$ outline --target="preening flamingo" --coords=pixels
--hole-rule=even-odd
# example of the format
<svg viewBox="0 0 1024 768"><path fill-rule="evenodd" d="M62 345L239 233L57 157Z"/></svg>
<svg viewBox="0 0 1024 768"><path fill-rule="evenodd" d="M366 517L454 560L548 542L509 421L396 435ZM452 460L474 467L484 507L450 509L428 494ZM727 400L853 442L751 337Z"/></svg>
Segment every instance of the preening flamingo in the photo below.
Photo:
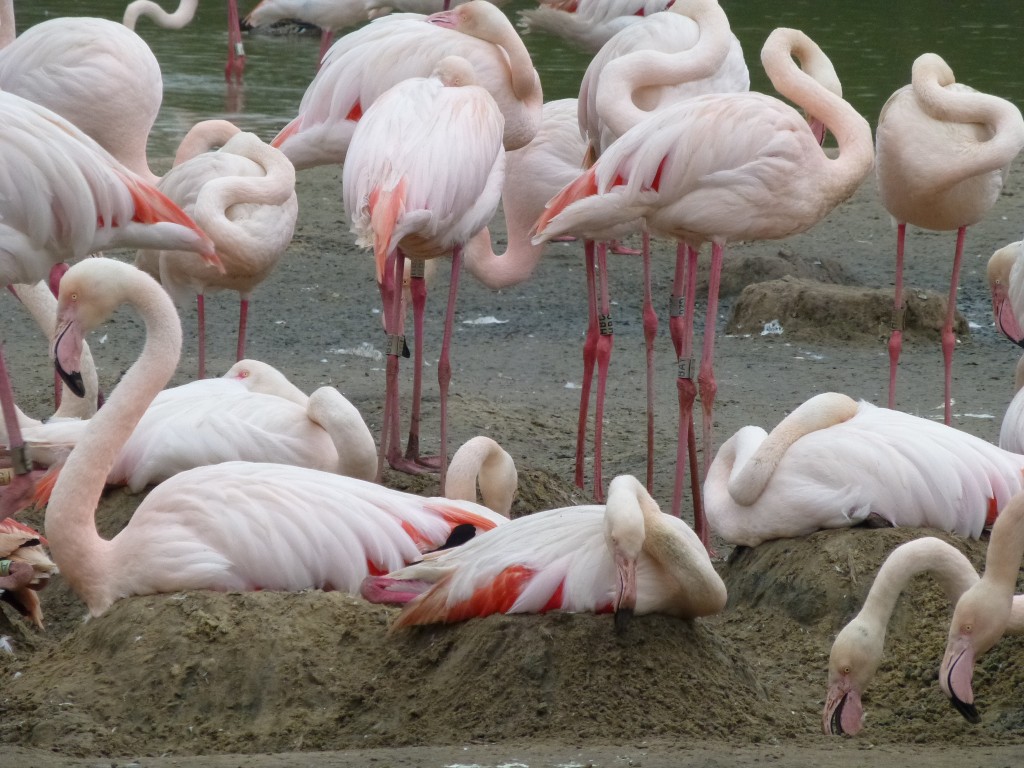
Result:
<svg viewBox="0 0 1024 768"><path fill-rule="evenodd" d="M146 271L159 274L160 282L180 305L195 297L198 314L199 354L198 377L205 377L205 293L223 290L238 291L240 302L236 361L244 358L249 300L254 289L272 273L291 241L298 213L294 168L285 156L251 133L243 133L228 121L204 121L191 130L182 147L201 140L207 143L193 147L194 157L179 149L174 167L159 181L158 188L188 213L214 241L223 269L214 269L189 252L166 250L139 253L138 262Z"/></svg>
<svg viewBox="0 0 1024 768"><path fill-rule="evenodd" d="M476 503L415 496L356 479L303 468L255 462L230 462L183 472L152 489L117 536L107 541L96 532L94 516L106 477L122 447L151 401L173 374L181 350L181 328L173 303L155 280L133 266L100 257L75 264L63 278L59 300L57 338L54 348L56 367L71 385L76 381L77 353L83 336L124 303L132 304L146 324L146 343L138 360L132 365L66 461L47 506L45 524L52 556L69 584L95 617L126 596L195 589L238 590L296 590L314 588L356 591L367 574L388 572L419 558L422 552L442 545L456 525L469 523L483 531L507 519Z"/></svg>
<svg viewBox="0 0 1024 768"><path fill-rule="evenodd" d="M490 91L505 118L504 147L509 150L525 146L536 134L541 118L542 88L526 47L505 15L486 0L474 0L433 16L388 15L342 37L332 46L302 98L297 115L271 143L282 150L299 170L319 165L344 162L352 134L361 116L381 94L403 79L429 76L440 59L455 54L471 62L478 83Z"/></svg>
<svg viewBox="0 0 1024 768"><path fill-rule="evenodd" d="M355 26L366 21L370 18L365 0L261 0L244 19L245 24L253 28L267 27L284 20L293 20L313 25L321 28L321 44L317 62L318 68L332 41L334 34L339 30Z"/></svg>
<svg viewBox="0 0 1024 768"><path fill-rule="evenodd" d="M806 535L818 530L857 525L872 515L898 527L930 527L976 539L1024 484L1024 458L956 428L833 393L822 393L799 405L768 434L757 426L745 426L723 443L710 468L704 487L705 512L713 531L731 544L755 546L765 540Z"/></svg>
<svg viewBox="0 0 1024 768"><path fill-rule="evenodd" d="M79 129L46 108L15 95L0 90L0 156L5 171L0 178L0 283L34 283L47 277L53 265L111 247L170 247L195 250L216 264L212 242L180 208L117 161ZM15 504L31 486L30 466L16 416L13 396L0 348L0 403L11 446L13 475L4 494L4 507L10 499Z"/></svg>
<svg viewBox="0 0 1024 768"><path fill-rule="evenodd" d="M457 549L428 554L420 561L383 577L370 577L362 589L363 596L378 602L407 602L392 627L459 621L495 613L542 613L550 611L614 613L616 629L622 629L632 614L660 613L686 618L712 615L725 609L726 589L697 536L681 519L662 513L640 481L625 474L610 482L607 505L590 505L542 511L513 520L475 538Z"/></svg>
<svg viewBox="0 0 1024 768"><path fill-rule="evenodd" d="M1018 346L1024 345L1024 258L1024 241L1016 241L996 250L987 263L987 279L989 284L996 328L1011 341Z"/></svg>
<svg viewBox="0 0 1024 768"><path fill-rule="evenodd" d="M974 702L973 673L976 660L994 646L1013 624L1015 631L1019 631L1019 609L1014 594L1018 574L1024 554L1024 494L1018 493L1004 508L993 526L986 555L985 569L980 579L965 592L957 602L950 624L946 649L939 670L939 684L955 708L970 722L977 723L981 719Z"/></svg>
<svg viewBox="0 0 1024 768"><path fill-rule="evenodd" d="M793 58L828 60L818 46L800 31L782 28L773 31L762 48L762 63L776 89L826 126L838 139L839 155L832 159L822 151L819 139L801 114L781 100L757 93L702 95L662 109L626 132L603 153L594 166L555 197L537 224L535 243L569 232L587 236L589 228L643 219L650 233L679 240L696 250L708 239L713 244L705 336L699 378L704 421L704 449L706 463L714 455L711 438L712 410L717 387L713 368L718 290L725 244L736 240L779 239L807 230L855 192L872 167L873 153L870 126L851 106L793 63ZM679 378L684 385L680 411L680 442L691 417L696 391L690 378ZM707 544L708 532L702 515L695 512L695 529ZM692 338L692 313L688 307L683 339ZM673 498L673 513L681 509L681 495ZM677 475L684 469L677 460Z"/></svg>
<svg viewBox="0 0 1024 768"><path fill-rule="evenodd" d="M924 537L905 543L893 550L883 563L874 579L860 611L837 635L830 653L828 686L822 718L825 735L855 735L863 729L862 694L876 673L882 658L887 626L899 597L917 575L927 573L934 576L951 604L955 605L963 593L980 580L979 576L965 555L948 543L933 537ZM1024 633L1024 595L1014 596L1010 623L1007 632Z"/></svg>
<svg viewBox="0 0 1024 768"><path fill-rule="evenodd" d="M441 353L438 364L441 415L440 466L442 495L447 462L447 394L450 377L450 347L462 246L491 219L499 202L504 176L505 152L502 146L503 117L495 101L483 87L476 85L471 65L461 57L447 57L439 62L432 77L404 79L375 101L360 120L352 137L353 151L343 169L344 204L359 244L374 249L389 341L386 388L378 478L386 457L391 466L406 471L421 471L418 441L418 410L414 410L408 449L404 458L399 452L398 357L404 346L401 301L405 257L424 260L452 254L452 272ZM422 359L422 306L414 291L416 366ZM418 409L419 391L413 391L414 409Z"/></svg>
<svg viewBox="0 0 1024 768"><path fill-rule="evenodd" d="M588 144L588 165L593 163L614 140L658 110L701 94L748 91L749 76L739 42L731 31L728 18L716 0L689 0L675 4L668 12L654 14L635 26L622 30L604 45L588 66L580 87L578 119L580 130ZM577 438L576 483L582 489L586 423L593 372L597 366L598 382L595 407L594 468L595 497L600 502L603 492L602 460L604 398L613 338L606 245L586 242L586 263L589 310ZM649 239L645 231L642 250L644 292L643 315L647 368L647 487L653 486L654 400L654 373L653 346L659 324L652 297ZM670 323L677 355L689 360L690 354L679 320ZM686 266L681 247L677 256L676 294L681 294L685 279L682 272ZM676 489L673 510L681 514L681 485ZM691 430L690 423L680 423L680 441ZM629 229L642 229L642 220L627 224ZM694 496L699 496L699 482L694 478ZM674 313L681 297L672 298ZM683 463L683 454L677 450L677 463Z"/></svg>
<svg viewBox="0 0 1024 768"><path fill-rule="evenodd" d="M200 0L180 0L177 9L169 13L153 0L135 0L126 6L122 21L125 26L133 30L139 18L148 17L159 27L171 29L180 29L192 22ZM242 83L245 66L245 54L241 36L240 19L236 0L227 0L228 20L228 51L225 69L225 80L229 82Z"/></svg>
<svg viewBox="0 0 1024 768"><path fill-rule="evenodd" d="M889 408L894 407L897 370L902 344L903 310L903 265L906 224L937 231L957 230L957 240L942 340L944 363L944 415L947 425L952 420L951 375L955 338L952 328L966 228L981 221L998 199L1010 164L1024 146L1024 119L1017 107L1010 102L955 82L952 70L942 58L932 52L920 55L912 66L912 83L897 90L882 107L876 132L876 172L881 201L897 225L897 240L894 315L889 343Z"/></svg>
<svg viewBox="0 0 1024 768"><path fill-rule="evenodd" d="M633 25L654 14L672 7L676 0L568 0L541 0L538 7L519 11L519 27L526 33L538 31L562 38L591 53L595 53L616 34L625 28Z"/></svg>
<svg viewBox="0 0 1024 768"><path fill-rule="evenodd" d="M10 518L0 520L0 599L10 604L21 614L29 618L39 629L43 629L42 612L36 592L48 585L50 576L57 571L56 565L51 561L44 548L45 539L33 529Z"/></svg>

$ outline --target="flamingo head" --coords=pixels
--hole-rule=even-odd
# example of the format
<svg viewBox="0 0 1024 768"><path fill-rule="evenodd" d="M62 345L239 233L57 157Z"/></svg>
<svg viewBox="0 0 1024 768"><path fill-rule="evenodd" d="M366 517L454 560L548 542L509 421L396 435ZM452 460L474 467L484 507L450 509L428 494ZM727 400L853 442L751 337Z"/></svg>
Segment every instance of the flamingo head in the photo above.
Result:
<svg viewBox="0 0 1024 768"><path fill-rule="evenodd" d="M996 328L1015 344L1024 347L1024 332L1016 315L1009 293L1011 271L1024 249L1021 242L1016 242L997 250L989 259L987 267L987 279L989 284Z"/></svg>
<svg viewBox="0 0 1024 768"><path fill-rule="evenodd" d="M869 624L857 617L844 627L835 640L830 654L828 686L822 718L823 732L827 735L855 735L863 729L863 710L861 695L876 672L882 656L884 641L884 636L873 630Z"/></svg>
<svg viewBox="0 0 1024 768"><path fill-rule="evenodd" d="M428 23L452 29L477 37L487 37L487 30L502 22L508 25L508 20L504 13L493 4L479 0L471 0L453 8L429 15L424 20Z"/></svg>
<svg viewBox="0 0 1024 768"><path fill-rule="evenodd" d="M605 538L616 568L617 582L613 604L616 631L621 632L625 630L636 608L637 596L637 561L642 551L646 535L644 513L637 496L643 489L637 480L629 476L621 476L614 479L609 487L605 516Z"/></svg>

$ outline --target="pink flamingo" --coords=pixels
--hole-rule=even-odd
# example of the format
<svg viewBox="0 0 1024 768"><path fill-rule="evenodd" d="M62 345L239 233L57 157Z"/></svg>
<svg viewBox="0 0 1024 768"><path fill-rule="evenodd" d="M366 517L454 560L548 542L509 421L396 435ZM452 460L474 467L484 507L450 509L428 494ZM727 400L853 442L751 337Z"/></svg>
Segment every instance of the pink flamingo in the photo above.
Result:
<svg viewBox="0 0 1024 768"><path fill-rule="evenodd" d="M965 555L948 543L932 536L903 543L889 554L874 579L860 611L838 634L830 651L828 687L822 719L825 735L855 735L863 729L862 694L873 678L881 662L887 626L899 598L917 575L927 573L935 577L950 603L955 605L966 590L978 582L979 576ZM1024 633L1024 594L1013 597L1012 613L1007 632Z"/></svg>
<svg viewBox="0 0 1024 768"><path fill-rule="evenodd" d="M200 0L180 0L177 8L173 12L169 13L153 0L135 0L127 5L121 22L133 31L139 17L148 17L161 28L180 29L192 22ZM241 36L241 31L237 0L227 0L228 20L228 51L225 69L225 81L241 84L245 67L245 54Z"/></svg>
<svg viewBox="0 0 1024 768"><path fill-rule="evenodd" d="M537 224L535 243L566 233L587 234L590 229L643 219L650 232L680 240L695 250L708 240L713 243L707 315L699 380L704 420L704 448L706 460L712 456L711 419L716 388L713 368L718 289L725 244L730 241L783 238L810 228L855 192L872 167L873 155L870 126L852 107L795 64L792 57L828 59L802 31L781 28L773 31L762 48L762 64L777 89L827 126L836 135L840 150L837 159L828 158L805 118L790 105L761 93L705 94L662 109L626 132L603 153L594 166L554 198ZM696 392L689 378L680 378L680 391L680 455ZM695 508L695 529L707 545L709 538L704 516ZM688 306L684 339L692 338L692 306ZM682 505L679 492L673 499L673 513ZM693 290L687 292L689 305L693 302ZM683 464L677 460L677 479Z"/></svg>
<svg viewBox="0 0 1024 768"><path fill-rule="evenodd" d="M294 168L284 155L251 133L242 133L230 121L204 121L193 127L179 149L173 168L158 182L158 188L187 212L214 241L223 269L214 269L189 252L168 250L139 252L137 264L155 276L180 305L195 297L198 315L198 378L205 377L205 293L223 290L237 291L240 299L236 360L244 359L249 301L254 289L272 273L291 241L298 213Z"/></svg>
<svg viewBox="0 0 1024 768"><path fill-rule="evenodd" d="M176 369L181 347L180 323L172 301L154 279L131 265L95 257L74 265L62 280L54 354L58 370L72 384L76 381L77 355L83 336L125 302L133 306L146 324L146 346L67 459L47 506L45 524L52 556L69 585L97 617L122 597L195 589L235 590L297 590L313 588L356 591L366 575L394 570L445 543L455 525L468 524L485 531L507 519L474 502L416 496L352 478L303 468L255 462L229 462L182 472L151 490L123 529L111 539L102 539L95 529L95 512L110 468L139 418Z"/></svg>
<svg viewBox="0 0 1024 768"><path fill-rule="evenodd" d="M461 621L494 613L544 613L550 611L615 613L615 627L621 631L632 614L660 613L686 618L712 615L725 609L726 589L697 536L681 519L663 513L636 477L622 475L610 482L607 506L591 505L548 510L521 517L480 535L458 548L429 554L420 561L382 577L370 577L363 585L362 594L372 601L408 603L391 627L395 629L411 625Z"/></svg>
<svg viewBox="0 0 1024 768"><path fill-rule="evenodd" d="M1018 493L1005 507L993 526L986 556L985 568L982 577L965 592L957 602L950 624L946 649L939 670L939 684L954 706L970 723L980 722L980 716L974 703L973 671L976 660L994 646L1011 626L1017 631L1019 618L1014 591L1024 552L1024 494Z"/></svg>
<svg viewBox="0 0 1024 768"><path fill-rule="evenodd" d="M29 618L39 629L43 629L42 613L37 591L48 585L50 576L58 570L44 550L45 539L33 529L10 518L0 520L0 599L10 604L21 614Z"/></svg>
<svg viewBox="0 0 1024 768"><path fill-rule="evenodd" d="M595 53L616 34L625 28L640 23L643 19L673 7L675 0L541 0L538 7L519 11L519 26L527 33L537 31L560 37L587 51Z"/></svg>
<svg viewBox="0 0 1024 768"><path fill-rule="evenodd" d="M986 272L990 290L996 328L1011 341L1018 346L1024 345L1024 261L1021 257L1024 252L1024 241L1016 241L996 250L989 259Z"/></svg>
<svg viewBox="0 0 1024 768"><path fill-rule="evenodd" d="M0 90L0 152L6 172L0 177L1 214L0 231L6 246L0 254L0 283L34 283L46 277L55 264L111 247L170 247L195 250L216 264L212 242L179 207L118 162L79 129L46 108L15 95ZM0 400L11 446L13 476L4 496L4 506L16 505L32 484L29 465L14 406L14 399L0 350Z"/></svg>
<svg viewBox="0 0 1024 768"><path fill-rule="evenodd" d="M731 544L754 546L768 539L806 535L817 530L856 525L871 516L898 527L932 527L977 539L1011 497L1023 488L1024 457L957 429L916 416L859 402L839 393L824 393L811 398L796 408L768 434L760 427L746 426L724 442L711 465L704 485L705 511L713 531Z"/></svg>
<svg viewBox="0 0 1024 768"><path fill-rule="evenodd" d="M1009 165L1024 147L1024 119L1017 107L1007 101L956 83L951 68L935 53L919 55L912 67L912 83L896 91L881 109L876 133L877 179L882 202L897 224L897 244L894 312L890 341L889 407L894 407L897 369L902 345L903 307L903 261L906 224L939 231L957 230L957 240L942 340L944 363L944 417L947 424L951 422L951 367L955 338L952 328L966 228L980 221L998 200Z"/></svg>
<svg viewBox="0 0 1024 768"><path fill-rule="evenodd" d="M450 57L440 60L432 77L403 80L376 100L362 117L351 139L354 150L343 168L344 203L359 243L374 249L389 338L386 387L378 478L386 458L392 467L411 472L422 471L418 446L418 391L413 392L414 410L407 455L399 455L398 356L403 347L401 301L405 257L422 260L452 254L452 274L438 374L441 408L441 440L440 463L442 495L447 461L447 394L450 377L450 347L456 293L463 245L490 220L497 207L504 177L505 152L502 146L503 117L490 93L474 83L472 67L464 58ZM422 356L422 303L417 307L414 287L415 333L417 370ZM441 172L438 157L446 158Z"/></svg>

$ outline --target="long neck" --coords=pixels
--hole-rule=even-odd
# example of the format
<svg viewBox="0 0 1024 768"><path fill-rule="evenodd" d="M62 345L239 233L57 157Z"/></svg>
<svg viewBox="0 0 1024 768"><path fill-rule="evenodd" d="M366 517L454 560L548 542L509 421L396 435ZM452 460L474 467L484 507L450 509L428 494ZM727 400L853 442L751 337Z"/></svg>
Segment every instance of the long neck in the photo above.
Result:
<svg viewBox="0 0 1024 768"><path fill-rule="evenodd" d="M465 264L472 275L491 290L498 290L520 284L531 277L545 250L545 244L533 245L530 241L530 228L542 211L537 211L537 216L524 215L506 194L502 201L506 224L507 236L506 250L499 254L494 252L489 229L485 227L470 239L465 248Z"/></svg>
<svg viewBox="0 0 1024 768"><path fill-rule="evenodd" d="M651 114L637 106L633 96L639 88L675 85L700 80L712 75L721 67L729 51L732 40L728 18L715 0L694 0L694 2L676 3L670 10L692 19L699 26L699 39L691 48L675 53L647 50L636 51L610 62L601 73L597 88L595 103L598 116L615 136L619 136Z"/></svg>
<svg viewBox="0 0 1024 768"><path fill-rule="evenodd" d="M477 501L477 485L479 481L480 493L484 505L503 516L509 516L518 478L513 458L498 444L489 438L478 436L468 441L459 448L449 465L445 481L445 493L448 498L472 501Z"/></svg>
<svg viewBox="0 0 1024 768"><path fill-rule="evenodd" d="M1017 576L1024 558L1024 494L1018 494L1006 504L993 525L986 557L985 570L981 580L987 589L1002 596L1010 597L1014 594Z"/></svg>
<svg viewBox="0 0 1024 768"><path fill-rule="evenodd" d="M151 0L136 0L126 7L122 22L130 29L134 29L138 19L143 16L149 17L160 27L172 29L180 29L187 25L194 17L198 4L198 0L181 0L176 10L172 13L168 13L159 5Z"/></svg>
<svg viewBox="0 0 1024 768"><path fill-rule="evenodd" d="M513 26L510 24L502 26L501 30L491 41L503 49L508 57L508 61L512 91L519 101L526 101L532 98L540 88L540 81L527 48Z"/></svg>
<svg viewBox="0 0 1024 768"><path fill-rule="evenodd" d="M372 481L376 475L377 463L377 453L374 439L361 415L352 403L333 387L325 386L313 392L308 399L307 414L310 419L321 426L329 435L338 453L338 474Z"/></svg>
<svg viewBox="0 0 1024 768"><path fill-rule="evenodd" d="M197 123L190 129L180 143L172 165L176 166L201 154L213 150L222 146L241 130L228 120L205 120Z"/></svg>
<svg viewBox="0 0 1024 768"><path fill-rule="evenodd" d="M776 426L744 463L737 460L728 482L729 493L737 503L746 506L753 504L760 496L789 447L801 437L812 432L824 429L852 418L857 412L858 404L847 396L836 393L823 393L810 399L799 406Z"/></svg>
<svg viewBox="0 0 1024 768"><path fill-rule="evenodd" d="M827 57L811 39L797 30L778 28L771 34L762 49L761 57L763 67L776 90L799 106L811 117L821 121L835 137L839 148L839 157L828 161L830 165L829 181L834 188L852 191L861 183L866 168L870 168L874 155L872 132L868 122L838 95L807 73L826 69ZM806 71L797 66L793 60L794 54L804 65ZM829 61L827 69L834 71Z"/></svg>
<svg viewBox="0 0 1024 768"><path fill-rule="evenodd" d="M13 0L0 0L0 50L14 41L16 37L15 16L13 4Z"/></svg>
<svg viewBox="0 0 1024 768"><path fill-rule="evenodd" d="M114 580L117 564L111 556L112 542L102 539L95 526L95 513L107 476L124 444L152 400L171 377L179 359L181 344L180 322L172 302L154 280L134 281L130 300L146 323L146 341L139 359L132 365L106 403L91 420L89 427L69 456L54 487L45 515L46 533L54 560L67 580L94 613L100 612L112 601L107 591Z"/></svg>
<svg viewBox="0 0 1024 768"><path fill-rule="evenodd" d="M926 54L916 59L912 72L913 92L918 103L927 114L939 121L984 125L990 135L977 143L969 154L964 156L970 162L964 166L964 178L1002 169L1014 159L1024 145L1024 119L1016 106L1002 98L978 92L964 86L957 87L951 70L941 58L933 54Z"/></svg>

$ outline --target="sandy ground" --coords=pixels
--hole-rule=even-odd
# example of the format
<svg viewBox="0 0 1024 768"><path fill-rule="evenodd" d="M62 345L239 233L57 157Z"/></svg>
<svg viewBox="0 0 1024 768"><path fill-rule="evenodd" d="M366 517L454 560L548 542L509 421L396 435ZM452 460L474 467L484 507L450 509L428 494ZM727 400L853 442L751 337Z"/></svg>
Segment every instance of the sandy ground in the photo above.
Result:
<svg viewBox="0 0 1024 768"><path fill-rule="evenodd" d="M879 564L898 543L929 532L855 529L733 551L719 541L717 566L731 593L725 613L694 622L644 616L618 637L605 616L492 617L455 626L387 633L393 611L338 593L177 594L123 600L101 618L83 623L84 607L58 578L42 595L48 631L36 634L11 613L0 613L0 634L10 637L16 653L0 657L0 733L5 765L257 766L474 765L745 765L770 761L788 765L1010 766L1024 756L1024 643L1010 637L982 659L975 682L983 723L971 726L948 705L935 682L950 612L937 588L922 578L901 601L891 625L885 662L865 697L866 730L856 738L831 739L820 734L828 651L837 630L856 612ZM896 236L870 182L811 232L780 243L741 244L730 250L718 328L716 426L718 443L744 424L772 425L812 394L831 389L884 404L887 392L887 328ZM529 282L494 294L465 274L457 303L449 449L475 434L491 434L513 454L523 478L515 515L590 499L571 484L586 308L580 244L552 245ZM382 332L370 257L355 247L343 217L338 169L300 173L300 220L295 240L275 274L255 293L247 355L273 363L307 391L328 382L358 405L376 434L383 391ZM1019 237L1024 214L1020 169L1014 169L1005 195L985 222L970 230L958 301L964 316L954 364L955 426L994 441L1011 394L1017 350L993 330L984 269L991 251ZM616 333L605 425L605 477L645 471L643 348L638 258L616 257L611 268ZM954 235L910 231L907 287L917 306L899 375L898 408L941 419L942 360L936 331L952 262ZM47 415L51 374L44 341L8 298L3 304L7 349L20 402L33 415ZM663 312L657 347L656 497L666 506L671 496L676 429L674 363ZM91 340L108 391L139 352L140 322L125 310ZM423 434L426 452L437 450L437 396L434 372L448 278L443 263L431 288L427 334L428 365ZM211 370L221 372L233 363L236 299L224 293L208 300ZM103 535L114 535L141 498L115 489L106 495L96 516ZM182 309L187 346L173 384L195 377L194 308ZM657 244L655 292L664 307L671 282L670 246ZM389 474L385 482L431 494L437 480ZM986 542L956 542L980 567ZM763 324L777 320L782 334L762 335ZM504 249L500 216L495 225L496 249ZM405 394L412 365L404 364Z"/></svg>

